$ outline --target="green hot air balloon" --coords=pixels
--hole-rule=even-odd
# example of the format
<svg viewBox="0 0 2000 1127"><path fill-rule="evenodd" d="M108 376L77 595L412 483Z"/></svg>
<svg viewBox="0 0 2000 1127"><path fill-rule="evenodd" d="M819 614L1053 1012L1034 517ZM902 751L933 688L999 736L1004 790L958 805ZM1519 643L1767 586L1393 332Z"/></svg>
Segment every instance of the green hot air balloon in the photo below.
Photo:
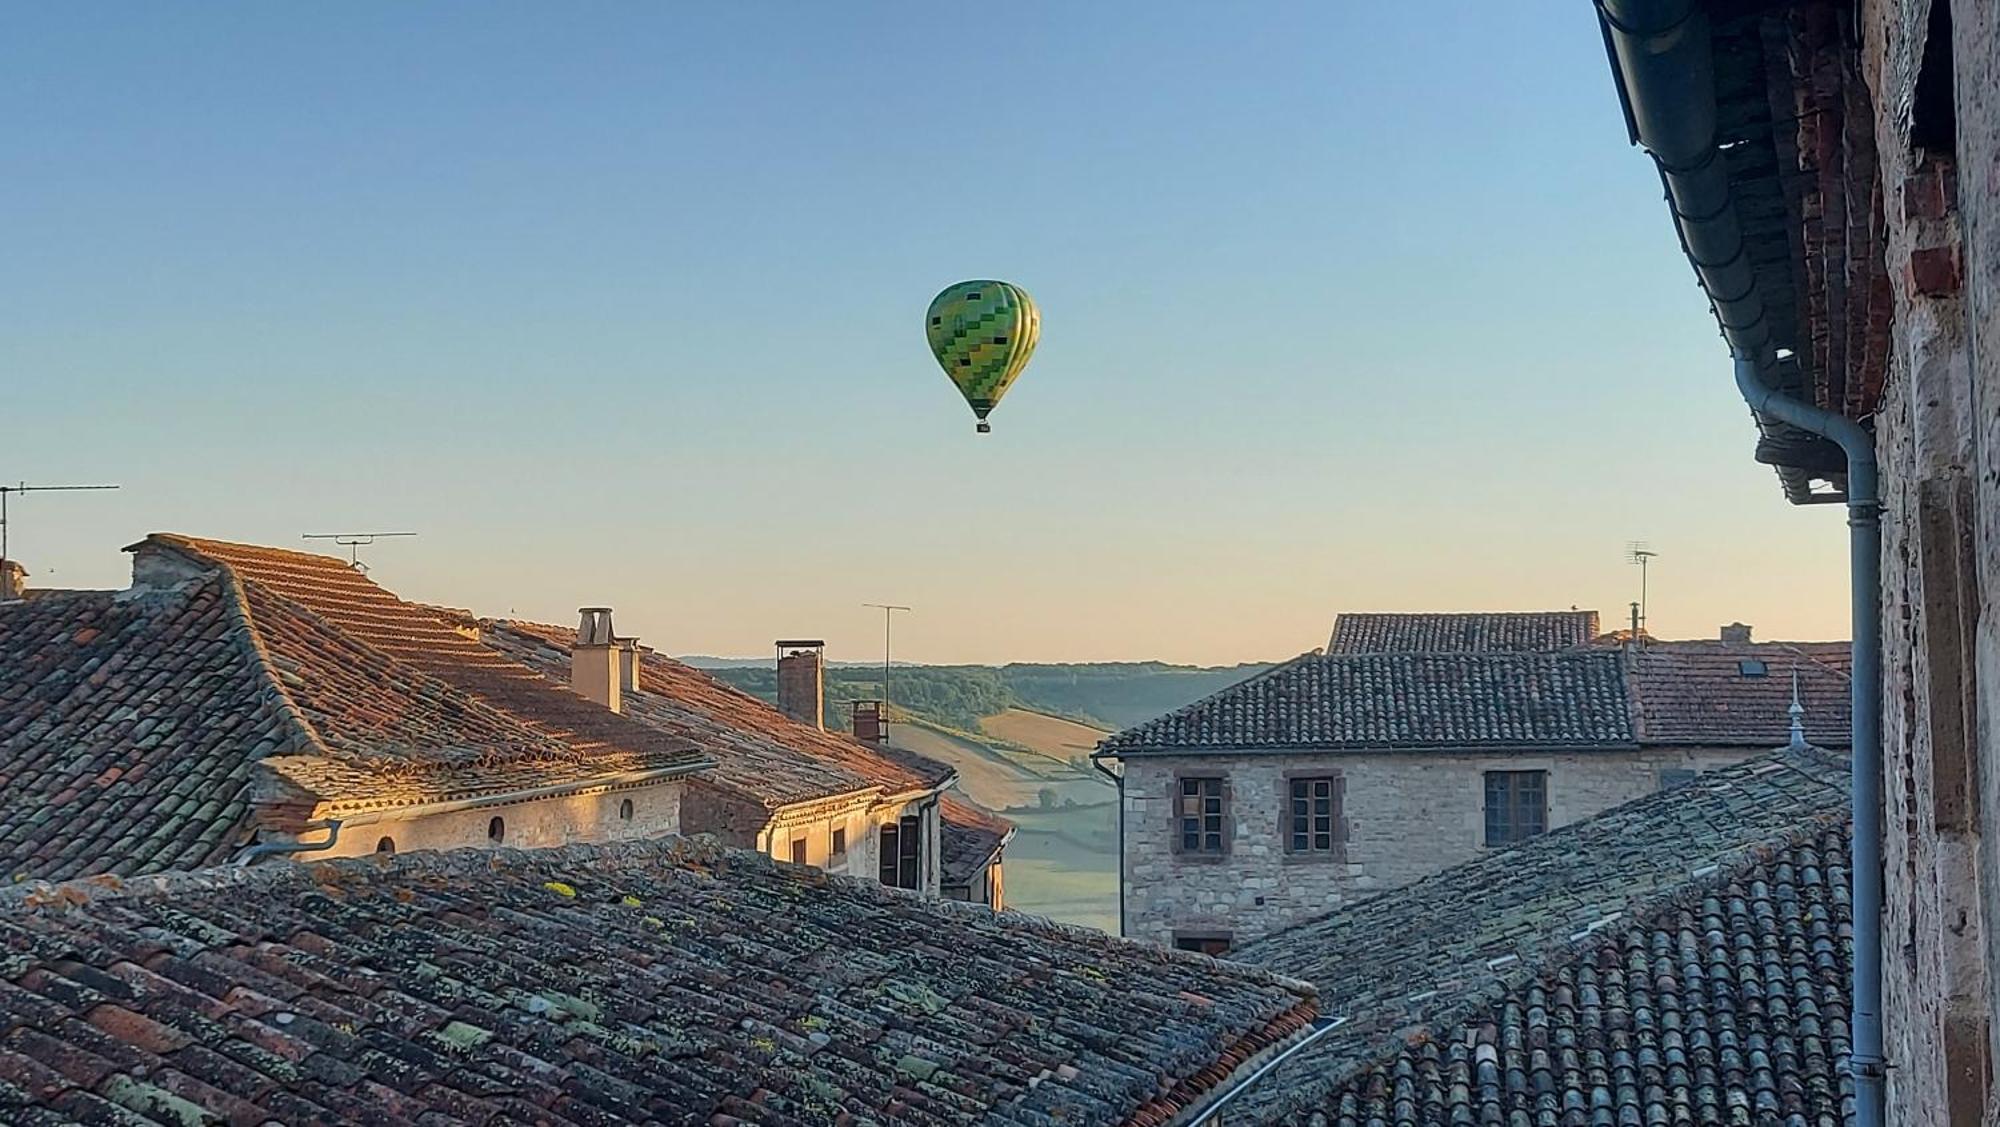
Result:
<svg viewBox="0 0 2000 1127"><path fill-rule="evenodd" d="M1039 312L1027 293L1013 284L992 280L958 282L942 291L930 304L927 314L927 337L934 356L976 414L978 433L991 432L987 417L1029 361L1039 339Z"/></svg>

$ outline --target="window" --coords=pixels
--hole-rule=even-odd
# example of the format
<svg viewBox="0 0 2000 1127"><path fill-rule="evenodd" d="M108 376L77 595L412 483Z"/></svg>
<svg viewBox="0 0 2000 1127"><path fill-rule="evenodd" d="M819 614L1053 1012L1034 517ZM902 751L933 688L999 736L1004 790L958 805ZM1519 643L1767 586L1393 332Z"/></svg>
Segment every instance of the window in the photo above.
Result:
<svg viewBox="0 0 2000 1127"><path fill-rule="evenodd" d="M1231 934L1227 932L1178 932L1174 933L1174 947L1178 950L1201 953L1215 957L1223 956L1229 951L1231 943Z"/></svg>
<svg viewBox="0 0 2000 1127"><path fill-rule="evenodd" d="M1344 780L1338 776L1291 779L1289 783L1289 820L1288 851L1294 853L1331 853L1337 843L1344 840L1341 823Z"/></svg>
<svg viewBox="0 0 2000 1127"><path fill-rule="evenodd" d="M1485 843L1490 846L1510 844L1541 834L1547 830L1546 771L1496 771L1485 773Z"/></svg>
<svg viewBox="0 0 2000 1127"><path fill-rule="evenodd" d="M505 833L505 824L503 818L496 816L490 819L487 830L487 836L492 843L500 843L504 841Z"/></svg>
<svg viewBox="0 0 2000 1127"><path fill-rule="evenodd" d="M634 802L630 799L626 799L621 802L618 813L619 819L623 821L632 821L634 814Z"/></svg>
<svg viewBox="0 0 2000 1127"><path fill-rule="evenodd" d="M1659 771L1659 789L1664 790L1674 790L1691 784L1697 776L1697 772L1690 769L1682 769L1666 768Z"/></svg>
<svg viewBox="0 0 2000 1127"><path fill-rule="evenodd" d="M898 823L883 826L881 832L881 849L879 861L879 879L882 884L905 889L916 889L920 887L922 844L921 816L913 815L900 819Z"/></svg>
<svg viewBox="0 0 2000 1127"><path fill-rule="evenodd" d="M831 839L830 852L833 857L843 857L847 850L846 828L834 828L831 833Z"/></svg>
<svg viewBox="0 0 2000 1127"><path fill-rule="evenodd" d="M1179 851L1184 853L1221 854L1226 851L1224 827L1225 815L1224 780L1220 777L1190 777L1180 779L1179 833Z"/></svg>
<svg viewBox="0 0 2000 1127"><path fill-rule="evenodd" d="M802 865L807 864L807 839L803 837L797 837L791 843L791 863Z"/></svg>
<svg viewBox="0 0 2000 1127"><path fill-rule="evenodd" d="M378 854L394 854L396 850L395 842L391 836L384 836L379 839L373 851Z"/></svg>
<svg viewBox="0 0 2000 1127"><path fill-rule="evenodd" d="M1743 659L1738 661L1739 675L1746 678L1762 678L1768 676L1768 666L1766 662L1756 659Z"/></svg>

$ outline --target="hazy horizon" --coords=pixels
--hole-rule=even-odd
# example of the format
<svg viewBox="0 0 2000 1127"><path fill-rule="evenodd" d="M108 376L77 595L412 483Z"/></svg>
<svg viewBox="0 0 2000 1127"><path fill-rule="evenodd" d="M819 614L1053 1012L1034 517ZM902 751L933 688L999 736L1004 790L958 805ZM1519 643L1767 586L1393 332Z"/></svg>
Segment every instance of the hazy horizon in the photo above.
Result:
<svg viewBox="0 0 2000 1127"><path fill-rule="evenodd" d="M1643 155L1628 147L1594 19L1570 6L1021 5L972 69L954 23L873 8L392 6L36 9L17 13L0 48L0 207L16 219L0 274L0 481L124 483L120 493L14 498L12 550L42 586L123 586L127 544L156 529L305 549L308 531L416 529L363 553L378 580L409 599L567 623L579 604L613 605L621 629L668 653L760 654L779 636L826 637L839 660L880 657L880 601L916 607L896 623L896 657L923 662L1154 660L1215 666L1285 658L1322 644L1337 611L1598 609L1612 629L1639 588L1624 542L1652 541L1651 625L1661 637L1704 637L1740 618L1765 638L1846 638L1845 530L1837 507L1792 508L1752 453L1756 437ZM920 316L947 282L990 275L1020 283L1042 308L1042 345L983 437L927 352Z"/></svg>

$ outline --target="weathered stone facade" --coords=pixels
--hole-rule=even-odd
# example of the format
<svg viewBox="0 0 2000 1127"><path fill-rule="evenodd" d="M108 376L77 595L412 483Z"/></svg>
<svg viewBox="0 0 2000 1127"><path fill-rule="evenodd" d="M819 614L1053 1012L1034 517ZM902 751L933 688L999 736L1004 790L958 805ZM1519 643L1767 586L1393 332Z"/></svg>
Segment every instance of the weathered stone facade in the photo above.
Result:
<svg viewBox="0 0 2000 1127"><path fill-rule="evenodd" d="M1296 752L1132 756L1124 764L1124 911L1127 936L1164 942L1225 939L1235 946L1338 907L1358 895L1398 887L1488 851L1483 839L1486 771L1546 771L1548 828L1574 822L1663 788L1673 771L1704 771L1762 754L1757 748L1676 748L1511 754L1428 751L1406 753ZM1331 776L1342 780L1339 842L1331 852L1295 854L1287 851L1291 779ZM1219 856L1178 852L1178 780L1194 776L1225 779L1227 852Z"/></svg>
<svg viewBox="0 0 2000 1127"><path fill-rule="evenodd" d="M346 825L332 849L301 854L299 858L312 860L384 852L496 847L549 848L581 843L600 843L670 836L680 833L682 784L675 782L476 807L431 815L387 817L379 821ZM491 837L493 819L500 819L500 839ZM307 840L317 840L317 833L306 835Z"/></svg>
<svg viewBox="0 0 2000 1127"><path fill-rule="evenodd" d="M1884 643L1885 861L1884 980L1889 1120L1895 1124L1995 1122L1990 1083L2000 1048L1994 1041L2000 907L1982 874L1996 871L2000 834L1986 832L2000 801L1994 694L2000 690L2000 628L1990 603L2000 586L2000 158L2000 4L1989 0L1885 0L1863 6L1861 66L1871 92L1886 225L1886 256L1894 297L1889 376L1875 431L1884 482Z"/></svg>

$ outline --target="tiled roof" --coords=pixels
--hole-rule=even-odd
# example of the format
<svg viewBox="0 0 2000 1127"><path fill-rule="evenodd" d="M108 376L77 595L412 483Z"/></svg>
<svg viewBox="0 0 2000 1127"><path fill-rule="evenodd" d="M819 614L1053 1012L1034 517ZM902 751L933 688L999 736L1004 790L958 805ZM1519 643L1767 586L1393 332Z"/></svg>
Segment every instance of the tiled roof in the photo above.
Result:
<svg viewBox="0 0 2000 1127"><path fill-rule="evenodd" d="M682 746L635 751L575 746L356 639L326 618L231 568L194 569L119 593L81 591L0 605L0 873L60 879L91 872L133 873L216 864L249 838L255 822L292 831L316 808L335 817L364 810L689 769L703 761Z"/></svg>
<svg viewBox="0 0 2000 1127"><path fill-rule="evenodd" d="M1257 1089L1260 1118L1304 1122L1317 1110L1337 1125L1483 1123L1737 1123L1842 1124L1852 1089L1839 1070L1848 1050L1847 989L1852 957L1848 889L1848 766L1840 757L1810 749L1752 760L1360 902L1350 909L1266 937L1231 956L1314 981L1325 1011L1348 1022L1271 1073Z"/></svg>
<svg viewBox="0 0 2000 1127"><path fill-rule="evenodd" d="M1642 743L1720 744L1769 747L1787 743L1793 672L1797 672L1808 741L1824 746L1846 747L1851 742L1850 643L1738 643L1714 641L1654 642L1627 650L1628 669ZM1746 663L1753 674L1761 664L1763 676L1746 676Z"/></svg>
<svg viewBox="0 0 2000 1127"><path fill-rule="evenodd" d="M942 885L948 887L968 885L981 868L988 864L1014 834L1016 827L1012 822L947 792L940 799Z"/></svg>
<svg viewBox="0 0 2000 1127"><path fill-rule="evenodd" d="M1105 1124L1160 1123L1225 1082L1253 1055L1300 1032L1314 1012L1308 987L1272 974L1060 925L919 897L709 844L643 841L538 851L459 851L19 888L0 896L0 1121L20 1123L143 1121L325 1122Z"/></svg>
<svg viewBox="0 0 2000 1127"><path fill-rule="evenodd" d="M1599 620L1597 611L1570 611L1503 613L1343 613L1337 616L1326 652L1347 654L1407 652L1545 652L1589 644L1597 637Z"/></svg>
<svg viewBox="0 0 2000 1127"><path fill-rule="evenodd" d="M772 806L879 786L889 794L931 789L951 781L950 766L906 752L871 747L841 733L823 731L793 720L761 700L657 652L641 646L640 692L622 697L626 715L697 744L718 763L705 780L730 787ZM481 642L555 680L566 680L575 629L524 621L478 621Z"/></svg>
<svg viewBox="0 0 2000 1127"><path fill-rule="evenodd" d="M60 879L97 871L128 873L220 863L242 842L250 815L249 793L255 760L293 748L298 730L258 668L258 660L233 623L225 584L215 581L132 597L99 592L47 595L24 602L0 603L0 868L0 879L26 875Z"/></svg>
<svg viewBox="0 0 2000 1127"><path fill-rule="evenodd" d="M1304 655L1193 704L1108 738L1100 746L1115 752L1253 749L1423 749L1544 746L1624 747L1634 740L1617 653L1594 650L1550 653Z"/></svg>
<svg viewBox="0 0 2000 1127"><path fill-rule="evenodd" d="M528 728L534 737L566 748L570 757L605 773L696 768L707 763L690 742L607 710L507 658L453 628L431 609L407 603L370 581L344 561L331 557L156 533L130 549L138 553L165 552L200 566L223 568L238 581L324 620L332 629L325 632L392 659L400 668L423 674L508 715L509 725Z"/></svg>

